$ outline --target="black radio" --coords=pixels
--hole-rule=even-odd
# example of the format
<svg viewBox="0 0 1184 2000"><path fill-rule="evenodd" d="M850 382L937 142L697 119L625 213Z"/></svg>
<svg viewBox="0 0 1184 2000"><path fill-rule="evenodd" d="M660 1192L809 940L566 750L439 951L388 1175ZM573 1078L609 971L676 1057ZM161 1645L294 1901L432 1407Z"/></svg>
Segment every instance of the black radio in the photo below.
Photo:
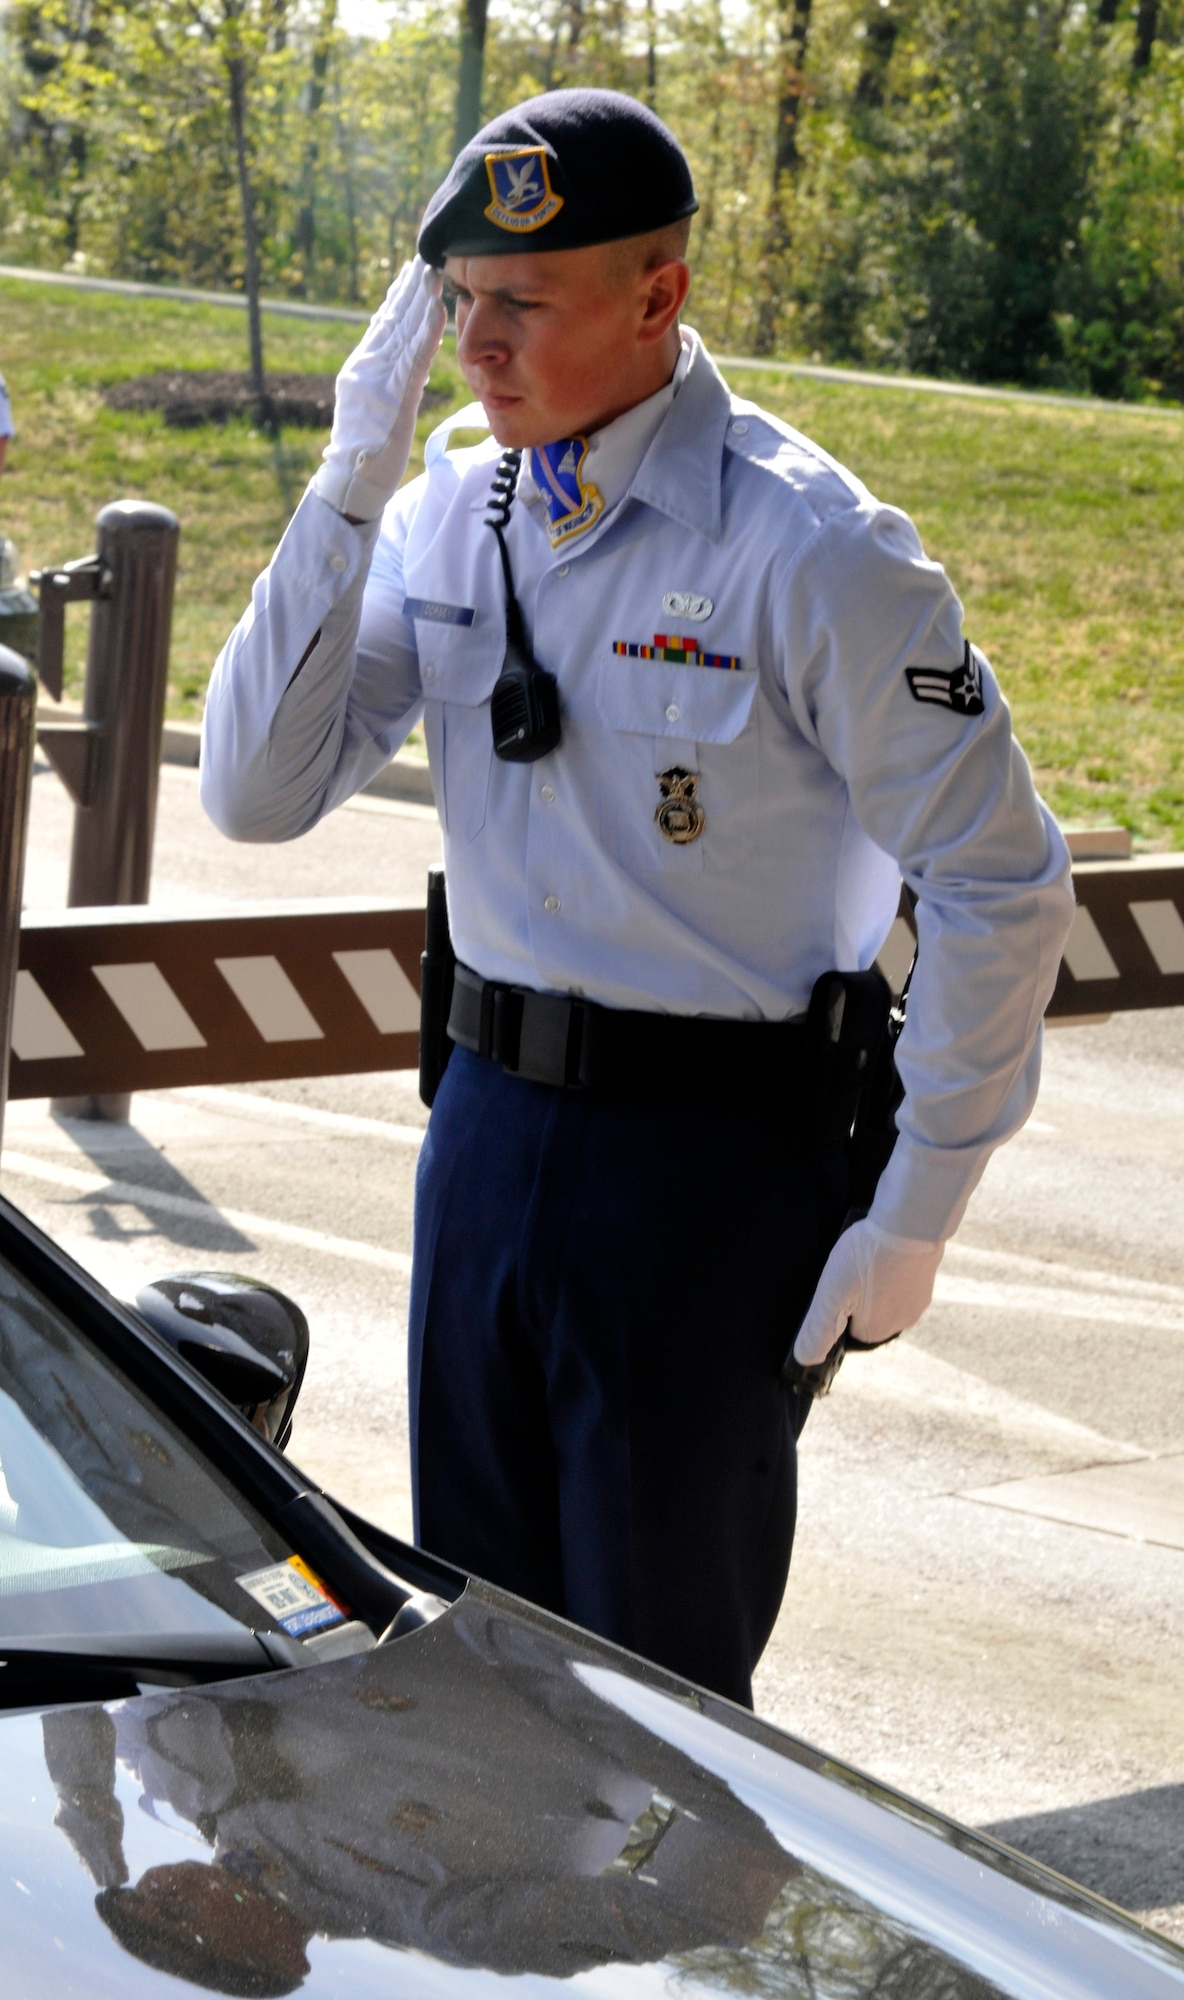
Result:
<svg viewBox="0 0 1184 2000"><path fill-rule="evenodd" d="M491 515L486 519L497 537L506 591L506 661L491 696L491 719L494 753L505 762L533 762L557 747L562 735L557 678L536 662L527 643L504 534L512 506L521 460L521 451L509 450L502 455L494 478Z"/></svg>

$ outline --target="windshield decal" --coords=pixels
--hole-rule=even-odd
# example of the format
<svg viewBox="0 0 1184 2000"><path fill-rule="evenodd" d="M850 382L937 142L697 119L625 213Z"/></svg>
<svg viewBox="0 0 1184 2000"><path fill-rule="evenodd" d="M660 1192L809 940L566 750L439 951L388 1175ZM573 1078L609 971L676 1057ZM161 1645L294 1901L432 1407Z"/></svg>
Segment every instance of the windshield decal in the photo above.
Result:
<svg viewBox="0 0 1184 2000"><path fill-rule="evenodd" d="M237 1582L255 1601L265 1609L289 1636L302 1637L342 1621L347 1612L331 1598L318 1577L297 1555L287 1560L237 1578Z"/></svg>

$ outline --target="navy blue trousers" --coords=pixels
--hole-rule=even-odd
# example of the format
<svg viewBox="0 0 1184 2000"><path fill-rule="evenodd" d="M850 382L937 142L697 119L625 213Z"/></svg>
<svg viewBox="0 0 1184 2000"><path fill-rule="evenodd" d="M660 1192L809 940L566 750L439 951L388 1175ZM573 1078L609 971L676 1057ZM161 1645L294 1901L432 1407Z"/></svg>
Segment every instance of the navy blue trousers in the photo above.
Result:
<svg viewBox="0 0 1184 2000"><path fill-rule="evenodd" d="M791 1329L804 1310L844 1209L841 1165L811 1168L785 1108L568 1092L507 1077L495 1063L456 1049L439 1090L419 1162L410 1322L411 1439L417 1539L429 1550L735 1700L751 1703L751 1673L772 1629L786 1583L795 1524L798 1400L779 1381Z"/></svg>

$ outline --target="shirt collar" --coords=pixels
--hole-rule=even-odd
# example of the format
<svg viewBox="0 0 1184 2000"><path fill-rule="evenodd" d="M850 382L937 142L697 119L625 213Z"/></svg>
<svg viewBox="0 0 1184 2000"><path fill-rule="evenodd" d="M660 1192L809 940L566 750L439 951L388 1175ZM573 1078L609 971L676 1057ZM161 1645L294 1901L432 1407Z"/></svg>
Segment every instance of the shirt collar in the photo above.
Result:
<svg viewBox="0 0 1184 2000"><path fill-rule="evenodd" d="M718 541L722 533L722 476L725 439L732 412L731 394L698 336L690 329L682 330L687 366L681 390L652 440L629 488L632 497L650 505L709 540Z"/></svg>

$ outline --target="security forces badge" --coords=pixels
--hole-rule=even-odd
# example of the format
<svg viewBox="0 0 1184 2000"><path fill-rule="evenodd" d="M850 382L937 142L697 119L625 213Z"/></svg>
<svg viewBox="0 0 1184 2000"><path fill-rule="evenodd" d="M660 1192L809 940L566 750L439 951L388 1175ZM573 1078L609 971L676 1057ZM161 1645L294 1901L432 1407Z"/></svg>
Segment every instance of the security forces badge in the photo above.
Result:
<svg viewBox="0 0 1184 2000"><path fill-rule="evenodd" d="M905 677L911 693L918 702L945 706L959 714L970 717L981 715L984 711L981 669L978 658L967 640L964 644L963 661L959 667L951 671L912 666L905 669Z"/></svg>
<svg viewBox="0 0 1184 2000"><path fill-rule="evenodd" d="M486 153L485 163L493 198L484 210L485 217L500 228L517 233L528 233L541 227L552 219L563 206L563 197L554 192L550 184L546 150L539 146L514 151Z"/></svg>
<svg viewBox="0 0 1184 2000"><path fill-rule="evenodd" d="M675 845L687 845L699 839L707 820L704 810L695 797L700 774L677 765L655 775L662 795L653 817L665 839Z"/></svg>

